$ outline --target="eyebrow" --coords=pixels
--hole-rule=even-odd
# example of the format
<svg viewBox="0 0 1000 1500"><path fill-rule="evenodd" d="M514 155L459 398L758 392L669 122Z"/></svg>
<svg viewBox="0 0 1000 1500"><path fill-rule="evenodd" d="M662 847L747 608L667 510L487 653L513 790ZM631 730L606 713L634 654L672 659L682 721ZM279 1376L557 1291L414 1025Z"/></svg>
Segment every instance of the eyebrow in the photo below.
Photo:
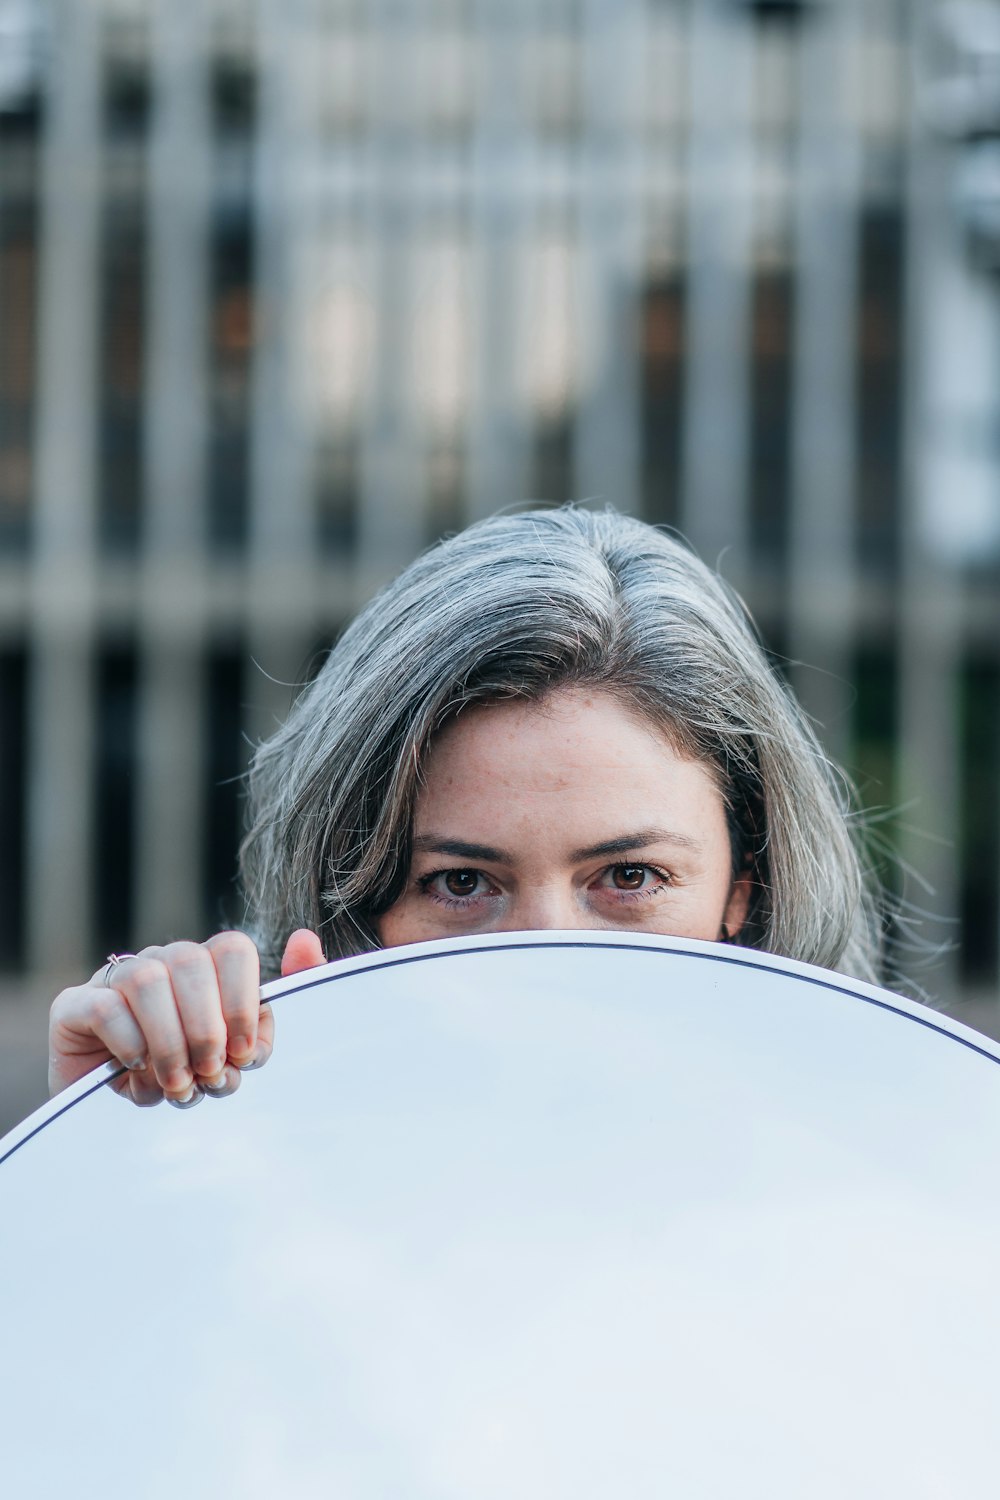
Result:
<svg viewBox="0 0 1000 1500"><path fill-rule="evenodd" d="M604 856L608 856L642 850L653 845L668 843L695 851L703 849L702 841L691 836L668 830L654 828L647 829L575 850L570 857L574 862Z"/></svg>
<svg viewBox="0 0 1000 1500"><path fill-rule="evenodd" d="M652 827L574 850L569 858L574 863L593 858L618 855L645 849L653 845L666 843L699 852L703 847L702 841L689 835ZM491 846L446 838L433 832L414 838L413 852L441 854L465 860L512 865L515 861L514 856L507 851Z"/></svg>
<svg viewBox="0 0 1000 1500"><path fill-rule="evenodd" d="M431 833L413 839L413 852L425 852L452 856L461 859L507 864L514 864L514 857L509 852L490 846L451 839Z"/></svg>

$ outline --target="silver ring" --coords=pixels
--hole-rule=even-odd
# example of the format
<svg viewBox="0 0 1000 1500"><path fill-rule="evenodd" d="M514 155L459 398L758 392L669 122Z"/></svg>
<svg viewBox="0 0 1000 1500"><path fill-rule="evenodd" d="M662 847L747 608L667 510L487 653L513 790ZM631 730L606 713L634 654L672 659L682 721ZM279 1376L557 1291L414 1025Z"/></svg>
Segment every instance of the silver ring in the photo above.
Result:
<svg viewBox="0 0 1000 1500"><path fill-rule="evenodd" d="M108 955L108 959L103 978L103 983L106 987L110 987L111 977L117 967L127 960L137 956L132 953L112 953Z"/></svg>

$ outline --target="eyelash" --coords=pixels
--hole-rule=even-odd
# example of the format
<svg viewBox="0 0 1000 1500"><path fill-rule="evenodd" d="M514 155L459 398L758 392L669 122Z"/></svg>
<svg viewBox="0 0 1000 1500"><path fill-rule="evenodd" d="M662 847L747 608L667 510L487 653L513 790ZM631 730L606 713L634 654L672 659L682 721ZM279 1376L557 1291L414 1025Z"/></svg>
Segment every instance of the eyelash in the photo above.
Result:
<svg viewBox="0 0 1000 1500"><path fill-rule="evenodd" d="M463 897L433 889L433 882L454 874L473 875L484 881L490 880L481 871L468 867L444 867L419 877L418 884L422 892L441 905L453 910L465 910L486 893L476 893Z"/></svg>
<svg viewBox="0 0 1000 1500"><path fill-rule="evenodd" d="M491 893L473 893L464 897L442 892L433 888L433 883L450 875L472 875L491 884L490 878L481 871L471 867L444 867L421 876L417 882L421 892L441 905L453 910L464 910ZM647 871L656 878L655 882L639 890L629 891L607 886L598 888L617 890L617 897L624 903L631 903L650 899L660 895L672 885L672 879L667 871L643 861L618 861L603 868L598 877L598 881L610 875L616 870L626 869Z"/></svg>
<svg viewBox="0 0 1000 1500"><path fill-rule="evenodd" d="M652 898L661 894L671 886L673 882L668 872L658 867L643 861L619 861L602 871L602 876L607 875L618 869L642 870L656 877L655 882L638 890L628 891L613 887L621 899L628 901L638 901Z"/></svg>

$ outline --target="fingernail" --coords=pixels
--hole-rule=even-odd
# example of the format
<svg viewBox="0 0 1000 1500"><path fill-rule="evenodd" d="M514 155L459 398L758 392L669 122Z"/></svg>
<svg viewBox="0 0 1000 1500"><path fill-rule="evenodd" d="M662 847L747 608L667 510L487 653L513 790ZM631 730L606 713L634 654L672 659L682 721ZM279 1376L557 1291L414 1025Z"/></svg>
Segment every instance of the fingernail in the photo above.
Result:
<svg viewBox="0 0 1000 1500"><path fill-rule="evenodd" d="M167 1102L177 1109L189 1109L201 1102L204 1096L200 1088L192 1084L188 1092L180 1098L170 1098Z"/></svg>
<svg viewBox="0 0 1000 1500"><path fill-rule="evenodd" d="M268 1053L261 1051L256 1051L252 1059L240 1066L239 1071L244 1072L253 1071L263 1066L267 1059Z"/></svg>
<svg viewBox="0 0 1000 1500"><path fill-rule="evenodd" d="M130 1071L142 1071L146 1069L148 1060L144 1057L138 1057L138 1058L130 1060L125 1063L126 1068Z"/></svg>
<svg viewBox="0 0 1000 1500"><path fill-rule="evenodd" d="M199 1080L199 1088L210 1094L223 1094L229 1091L230 1084L226 1073L224 1069L219 1075L213 1078Z"/></svg>

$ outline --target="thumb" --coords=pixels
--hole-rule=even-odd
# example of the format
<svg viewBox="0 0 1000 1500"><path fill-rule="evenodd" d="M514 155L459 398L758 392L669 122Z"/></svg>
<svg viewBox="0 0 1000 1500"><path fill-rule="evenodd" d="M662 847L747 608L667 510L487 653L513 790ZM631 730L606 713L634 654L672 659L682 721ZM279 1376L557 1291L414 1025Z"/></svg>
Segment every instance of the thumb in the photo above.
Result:
<svg viewBox="0 0 1000 1500"><path fill-rule="evenodd" d="M287 940L281 963L281 977L289 977L299 972L324 964L326 960L319 937L313 932L307 929L296 929Z"/></svg>

